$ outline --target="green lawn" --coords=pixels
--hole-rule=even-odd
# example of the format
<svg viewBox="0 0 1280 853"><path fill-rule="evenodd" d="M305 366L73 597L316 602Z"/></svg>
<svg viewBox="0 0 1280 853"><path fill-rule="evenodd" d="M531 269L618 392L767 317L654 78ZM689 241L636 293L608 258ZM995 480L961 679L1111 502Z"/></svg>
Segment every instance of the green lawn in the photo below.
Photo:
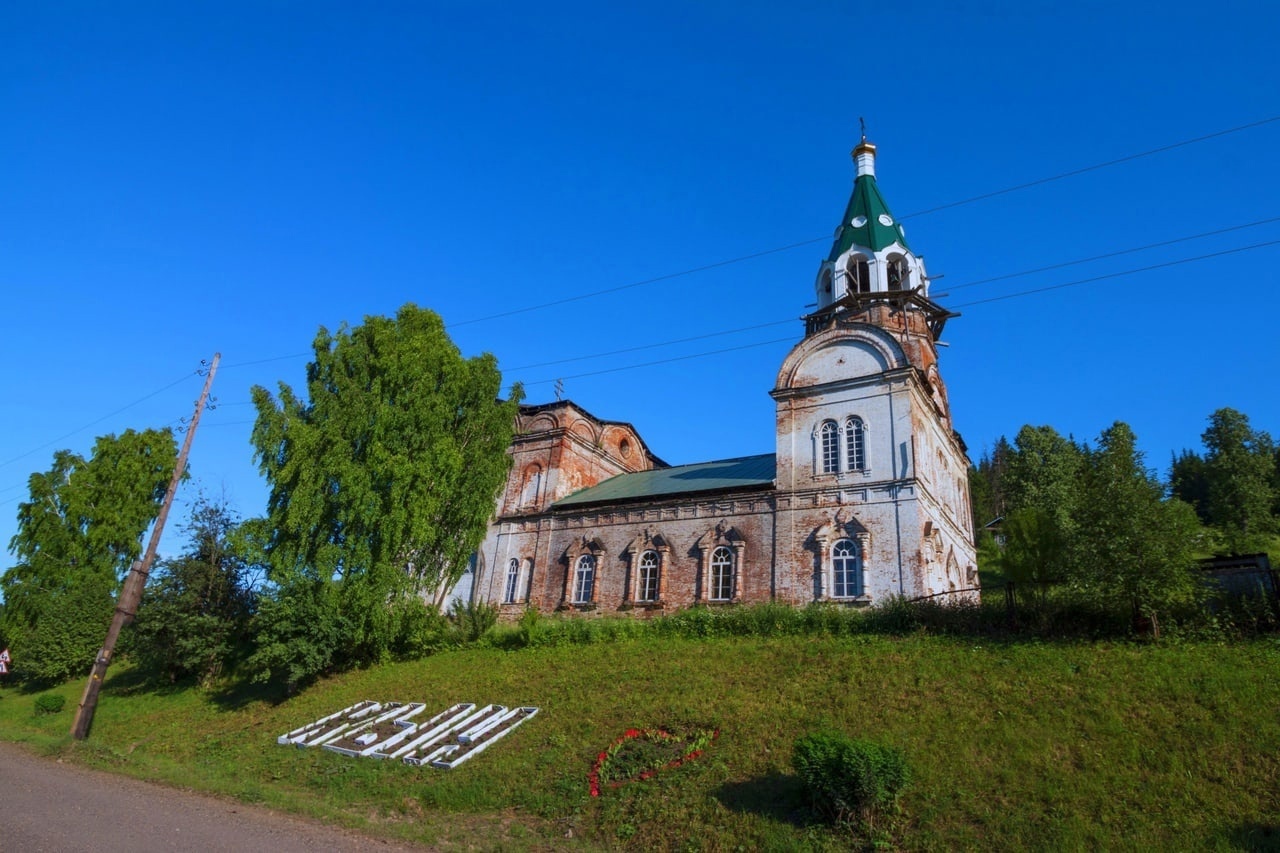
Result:
<svg viewBox="0 0 1280 853"><path fill-rule="evenodd" d="M1280 845L1280 642L1273 638L1235 643L999 643L938 637L807 637L694 640L647 637L610 643L503 651L472 649L341 675L278 704L247 695L149 690L122 667L106 683L90 740L75 745L65 736L82 684L64 685L68 708L58 715L34 717L34 694L0 689L0 736L88 764L320 817L379 834L451 846L488 848L617 847L734 850L813 848L848 849L850 837L812 822L790 767L792 744L800 734L827 727L896 745L906 752L916 775L888 841L903 849L1261 849ZM543 712L469 764L450 772L276 746L277 735L364 698L427 702L434 712L458 701L537 705ZM721 733L702 758L656 778L588 797L587 775L595 756L627 727L718 727Z"/></svg>

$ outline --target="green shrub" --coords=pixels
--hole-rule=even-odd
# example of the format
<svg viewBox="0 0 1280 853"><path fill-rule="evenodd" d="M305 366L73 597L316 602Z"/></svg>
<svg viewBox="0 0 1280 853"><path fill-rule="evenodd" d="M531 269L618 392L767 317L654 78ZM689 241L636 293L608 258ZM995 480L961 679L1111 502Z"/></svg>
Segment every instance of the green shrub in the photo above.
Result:
<svg viewBox="0 0 1280 853"><path fill-rule="evenodd" d="M824 732L806 735L797 740L793 755L793 764L811 798L816 812L837 822L854 822L870 827L878 813L897 806L897 800L911 779L910 769L902 752L895 748L868 741L853 739L841 733Z"/></svg>
<svg viewBox="0 0 1280 853"><path fill-rule="evenodd" d="M483 602L464 602L455 599L447 617L462 642L476 642L498 622L498 606Z"/></svg>
<svg viewBox="0 0 1280 853"><path fill-rule="evenodd" d="M36 716L56 714L62 711L66 701L64 696L52 693L45 693L36 697L34 704L34 712Z"/></svg>

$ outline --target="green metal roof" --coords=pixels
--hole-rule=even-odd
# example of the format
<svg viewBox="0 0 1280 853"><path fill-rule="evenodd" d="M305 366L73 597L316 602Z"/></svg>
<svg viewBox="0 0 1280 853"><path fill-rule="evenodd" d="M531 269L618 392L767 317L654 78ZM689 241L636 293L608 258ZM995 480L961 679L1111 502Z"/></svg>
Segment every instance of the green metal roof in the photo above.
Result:
<svg viewBox="0 0 1280 853"><path fill-rule="evenodd" d="M577 492L554 503L552 509L597 503L650 498L687 493L738 488L760 487L773 484L776 471L775 453L693 464L618 475L592 487Z"/></svg>
<svg viewBox="0 0 1280 853"><path fill-rule="evenodd" d="M880 191L873 175L864 173L857 178L839 230L828 260L833 262L842 254L855 245L877 252L897 242L910 251L901 227L894 219ZM884 225L879 218L883 215L893 224ZM856 226L852 223L861 216L862 225Z"/></svg>

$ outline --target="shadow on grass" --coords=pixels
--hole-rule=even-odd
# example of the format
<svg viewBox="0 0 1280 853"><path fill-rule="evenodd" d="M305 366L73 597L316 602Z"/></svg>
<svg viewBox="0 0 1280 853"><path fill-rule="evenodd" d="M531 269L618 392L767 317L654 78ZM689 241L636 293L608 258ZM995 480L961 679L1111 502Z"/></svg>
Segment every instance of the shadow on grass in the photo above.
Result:
<svg viewBox="0 0 1280 853"><path fill-rule="evenodd" d="M254 683L245 678L238 678L211 692L210 699L221 711L235 711L257 701L274 706L282 703L292 695L284 684L275 682L263 683Z"/></svg>
<svg viewBox="0 0 1280 853"><path fill-rule="evenodd" d="M1244 823L1229 830L1219 839L1230 845L1232 849L1251 851L1280 851L1280 824Z"/></svg>
<svg viewBox="0 0 1280 853"><path fill-rule="evenodd" d="M776 772L741 782L725 784L714 791L713 795L723 806L736 813L753 814L800 828L808 827L817 823L817 819L807 806L801 782L797 777Z"/></svg>

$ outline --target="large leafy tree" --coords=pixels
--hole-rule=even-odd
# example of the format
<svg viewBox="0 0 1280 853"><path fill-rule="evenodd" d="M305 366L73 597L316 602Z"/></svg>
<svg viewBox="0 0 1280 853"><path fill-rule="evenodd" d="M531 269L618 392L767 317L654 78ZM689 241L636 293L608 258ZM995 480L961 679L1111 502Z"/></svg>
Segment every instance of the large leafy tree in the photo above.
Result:
<svg viewBox="0 0 1280 853"><path fill-rule="evenodd" d="M9 544L18 561L0 580L5 600L5 631L12 643L16 667L45 681L71 676L89 664L105 635L118 582L141 553L141 536L159 512L159 505L176 465L177 448L169 430L128 431L118 436L110 435L97 439L90 459L64 450L56 453L50 471L33 474L29 480L30 498L18 506L18 531Z"/></svg>
<svg viewBox="0 0 1280 853"><path fill-rule="evenodd" d="M1082 501L1081 484L1087 455L1084 449L1069 437L1064 437L1051 427L1024 425L1017 434L1002 482L1005 495L1006 572L1012 578L1044 584L1065 578L1072 573L1070 551L1064 546L1076 536L1076 512Z"/></svg>
<svg viewBox="0 0 1280 853"><path fill-rule="evenodd" d="M1073 580L1097 597L1128 603L1136 614L1151 615L1157 611L1194 600L1200 589L1194 554L1200 528L1192 507L1178 499L1164 500L1164 487L1146 468L1131 428L1119 421L1100 435L1097 449L1089 452L1082 476L1082 501L1078 504L1072 550L1077 572Z"/></svg>
<svg viewBox="0 0 1280 853"><path fill-rule="evenodd" d="M308 367L305 399L282 382L277 399L261 386L252 389L258 416L252 437L260 469L270 484L268 557L278 594L264 603L259 619L258 674L307 675L329 667L340 652L352 663L385 656L397 641L399 604L418 594L440 603L460 577L482 537L510 463L506 450L513 435L521 391L517 385L501 400L501 377L492 354L465 359L449 338L438 315L408 304L393 317L366 317L363 325L331 333L322 328L314 341L314 360ZM289 649L300 650L312 664L299 671ZM308 632L306 622L320 614L324 631Z"/></svg>

